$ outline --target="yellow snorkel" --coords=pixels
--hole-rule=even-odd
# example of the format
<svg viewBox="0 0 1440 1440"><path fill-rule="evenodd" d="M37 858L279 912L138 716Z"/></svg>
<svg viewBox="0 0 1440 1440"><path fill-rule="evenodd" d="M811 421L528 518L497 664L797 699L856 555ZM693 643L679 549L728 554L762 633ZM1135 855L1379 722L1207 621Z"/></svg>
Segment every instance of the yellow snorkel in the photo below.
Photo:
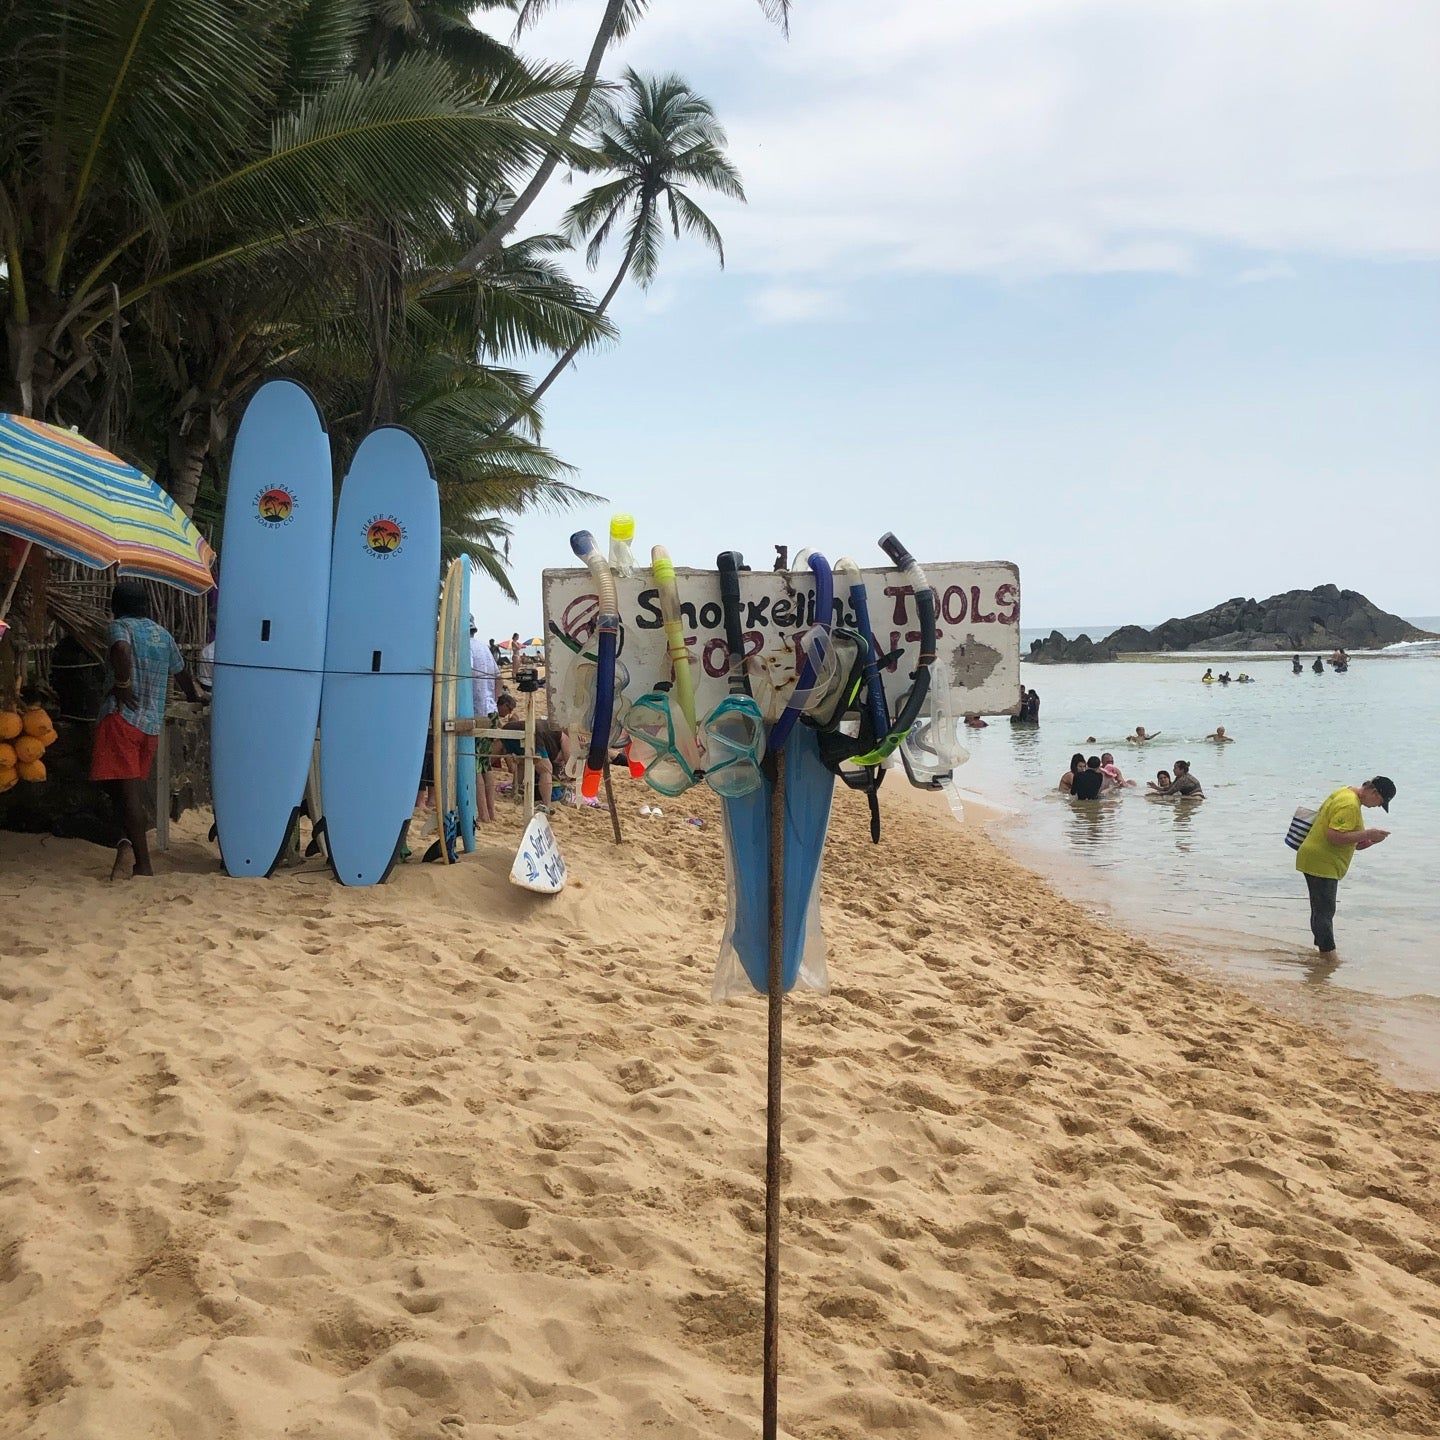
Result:
<svg viewBox="0 0 1440 1440"><path fill-rule="evenodd" d="M673 696L692 738L696 729L696 716L691 666L693 662L685 642L674 566L666 548L657 545L652 547L652 571L658 590L663 625L673 677Z"/></svg>

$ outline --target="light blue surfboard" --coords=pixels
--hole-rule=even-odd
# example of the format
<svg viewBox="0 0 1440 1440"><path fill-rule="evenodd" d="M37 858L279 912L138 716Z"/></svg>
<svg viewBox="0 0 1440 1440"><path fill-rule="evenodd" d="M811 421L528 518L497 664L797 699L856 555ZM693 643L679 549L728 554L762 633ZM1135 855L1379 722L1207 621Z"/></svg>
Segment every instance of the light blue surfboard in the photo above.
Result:
<svg viewBox="0 0 1440 1440"><path fill-rule="evenodd" d="M341 491L335 522L320 720L322 789L329 859L338 878L348 886L382 883L393 865L416 803L431 708L440 570L440 527L438 493L428 456L419 441L404 428L389 426L372 431L357 449Z"/></svg>
<svg viewBox="0 0 1440 1440"><path fill-rule="evenodd" d="M477 779L475 737L471 735L460 737L458 742L457 785L460 837L464 849L468 854L475 851ZM463 667L468 672L469 668L473 565L468 555L461 557L461 597L460 612L461 640L459 652L463 658ZM474 718L474 695L473 686L468 676L461 682L457 697L458 715L462 718Z"/></svg>
<svg viewBox="0 0 1440 1440"><path fill-rule="evenodd" d="M229 476L222 541L211 720L212 787L217 836L225 869L233 876L266 876L278 864L305 788L320 706L329 593L333 490L329 436L309 391L286 379L263 383L248 404L236 435Z"/></svg>

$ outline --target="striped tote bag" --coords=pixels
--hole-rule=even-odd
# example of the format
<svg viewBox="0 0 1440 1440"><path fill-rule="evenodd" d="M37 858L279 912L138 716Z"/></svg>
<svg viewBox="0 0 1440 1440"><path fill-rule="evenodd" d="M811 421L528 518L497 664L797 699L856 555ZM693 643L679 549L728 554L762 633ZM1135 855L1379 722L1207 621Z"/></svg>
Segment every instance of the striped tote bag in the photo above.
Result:
<svg viewBox="0 0 1440 1440"><path fill-rule="evenodd" d="M1312 828L1317 811L1300 805L1295 811L1285 835L1285 845L1297 852Z"/></svg>

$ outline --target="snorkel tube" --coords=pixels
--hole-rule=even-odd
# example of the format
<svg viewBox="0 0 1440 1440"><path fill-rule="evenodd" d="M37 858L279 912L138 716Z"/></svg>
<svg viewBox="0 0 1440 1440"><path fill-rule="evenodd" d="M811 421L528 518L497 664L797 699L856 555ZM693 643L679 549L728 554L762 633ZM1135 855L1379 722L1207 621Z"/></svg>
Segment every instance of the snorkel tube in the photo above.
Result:
<svg viewBox="0 0 1440 1440"><path fill-rule="evenodd" d="M744 639L740 605L739 572L744 560L738 551L726 551L716 556L722 603L722 609L728 656L728 687L731 694L751 695L751 688L744 661Z"/></svg>
<svg viewBox="0 0 1440 1440"><path fill-rule="evenodd" d="M633 558L631 546L635 533L635 521L632 515L621 511L611 516L609 562L613 574L618 578L629 579L633 572Z"/></svg>
<svg viewBox="0 0 1440 1440"><path fill-rule="evenodd" d="M937 637L936 602L934 592L921 566L892 533L888 532L877 543L913 589L921 630L920 650L911 688L886 736L887 754L891 753L913 726L923 712L930 687L930 670L936 657Z"/></svg>
<svg viewBox="0 0 1440 1440"><path fill-rule="evenodd" d="M597 634L598 640L595 697L590 740L582 781L582 795L588 799L597 797L607 754L614 700L615 665L618 645L619 621L618 597L611 569L590 532L580 531L572 535L570 543L573 553L586 564L596 585L598 598Z"/></svg>
<svg viewBox="0 0 1440 1440"><path fill-rule="evenodd" d="M782 750L795 724L811 699L821 668L829 657L833 624L833 574L828 561L819 552L805 552L805 557L815 578L815 622L802 639L805 656L796 687L789 702L771 730L768 746L769 753L775 754Z"/></svg>
<svg viewBox="0 0 1440 1440"><path fill-rule="evenodd" d="M652 546L652 571L659 593L659 600L668 654L672 667L674 697L692 738L697 728L690 654L685 642L673 561L664 546Z"/></svg>
<svg viewBox="0 0 1440 1440"><path fill-rule="evenodd" d="M868 767L883 764L902 743L923 712L930 690L931 668L936 656L937 634L935 594L920 566L892 533L888 533L878 542L891 562L902 571L915 596L920 626L920 653L916 670L912 673L910 689L902 701L899 712L874 746L866 752L843 756L857 766Z"/></svg>
<svg viewBox="0 0 1440 1440"><path fill-rule="evenodd" d="M844 557L835 563L834 572L837 577L844 577L848 585L848 597L856 619L856 627L866 646L863 668L865 687L865 711L876 741L889 731L888 708L879 667L879 657L868 609L868 598L860 568L852 558Z"/></svg>

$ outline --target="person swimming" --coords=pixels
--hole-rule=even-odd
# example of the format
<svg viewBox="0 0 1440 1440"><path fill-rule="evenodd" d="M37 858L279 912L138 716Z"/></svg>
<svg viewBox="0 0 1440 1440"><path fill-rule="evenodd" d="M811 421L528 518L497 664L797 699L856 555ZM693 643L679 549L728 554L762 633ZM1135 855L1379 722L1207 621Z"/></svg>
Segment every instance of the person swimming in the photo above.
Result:
<svg viewBox="0 0 1440 1440"><path fill-rule="evenodd" d="M1218 725L1215 731L1205 737L1207 740L1219 743L1233 743L1233 738L1227 734L1223 725Z"/></svg>
<svg viewBox="0 0 1440 1440"><path fill-rule="evenodd" d="M1143 725L1137 725L1133 734L1127 737L1128 743L1144 743L1158 738L1161 732L1147 732Z"/></svg>

